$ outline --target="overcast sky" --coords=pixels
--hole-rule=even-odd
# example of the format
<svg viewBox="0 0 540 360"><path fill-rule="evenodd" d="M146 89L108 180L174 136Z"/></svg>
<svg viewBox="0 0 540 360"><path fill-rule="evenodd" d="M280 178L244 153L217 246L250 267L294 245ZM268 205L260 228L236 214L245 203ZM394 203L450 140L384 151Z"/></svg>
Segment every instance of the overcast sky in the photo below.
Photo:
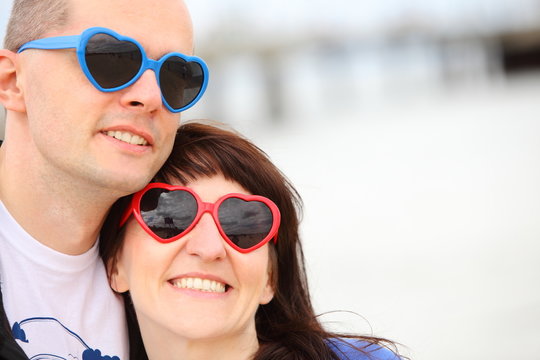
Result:
<svg viewBox="0 0 540 360"><path fill-rule="evenodd" d="M5 28L7 24L7 19L9 15L10 10L12 1L10 0L2 0L4 1L0 1L0 15L1 13L0 22L0 38L2 39L2 43L3 45L3 40L5 33Z"/></svg>
<svg viewBox="0 0 540 360"><path fill-rule="evenodd" d="M196 31L203 35L214 27L220 26L219 18L224 16L249 22L263 31L269 31L280 29L287 31L311 30L313 26L320 25L330 29L338 27L352 28L361 31L376 31L387 24L405 16L413 16L433 23L448 31L472 28L486 29L501 24L520 24L537 21L540 5L537 0L456 0L452 1L440 0L334 0L330 2L323 0L276 0L265 3L263 7L257 2L246 0L186 0L191 10L196 26ZM1 0L0 5L0 35L3 39L7 20L12 0Z"/></svg>

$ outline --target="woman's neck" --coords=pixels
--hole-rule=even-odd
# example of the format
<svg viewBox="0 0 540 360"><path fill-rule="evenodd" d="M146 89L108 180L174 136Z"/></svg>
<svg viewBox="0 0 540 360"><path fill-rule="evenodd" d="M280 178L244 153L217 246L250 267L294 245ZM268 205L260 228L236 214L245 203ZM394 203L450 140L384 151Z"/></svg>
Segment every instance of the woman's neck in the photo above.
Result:
<svg viewBox="0 0 540 360"><path fill-rule="evenodd" d="M144 341L149 360L172 360L176 359L187 360L198 360L202 359L209 360L247 360L252 359L259 346L258 340L255 332L251 332L236 334L231 336L215 338L201 339L188 339L177 337L173 339L162 337L159 339L147 339Z"/></svg>

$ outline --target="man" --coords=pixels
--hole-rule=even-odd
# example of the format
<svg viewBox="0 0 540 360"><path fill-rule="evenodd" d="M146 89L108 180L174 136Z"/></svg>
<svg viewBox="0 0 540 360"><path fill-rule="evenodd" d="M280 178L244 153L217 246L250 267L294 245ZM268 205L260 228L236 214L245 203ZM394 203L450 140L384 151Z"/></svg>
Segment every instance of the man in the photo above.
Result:
<svg viewBox="0 0 540 360"><path fill-rule="evenodd" d="M153 61L132 83L122 78L120 86L107 84L108 80L129 69L124 63L109 65L115 61L107 51L115 52L130 45L129 55L141 55L141 50L128 37L139 43L148 59L158 60L168 53L192 54L192 25L188 11L182 0L153 1L143 0L15 0L6 35L5 49L0 50L0 103L7 109L5 137L0 152L0 357L12 360L26 357L85 359L128 359L128 346L123 303L109 288L103 264L98 255L96 241L107 211L114 201L145 186L169 155L184 105L169 96L170 89L164 89L171 74L186 68L178 56L159 64ZM207 83L198 82L197 101ZM119 61L126 61L126 53L118 52ZM84 31L94 27L106 28L93 32ZM107 63L102 64L99 56L107 56ZM58 42L70 42L69 46L58 46ZM206 71L203 64L196 69Z"/></svg>

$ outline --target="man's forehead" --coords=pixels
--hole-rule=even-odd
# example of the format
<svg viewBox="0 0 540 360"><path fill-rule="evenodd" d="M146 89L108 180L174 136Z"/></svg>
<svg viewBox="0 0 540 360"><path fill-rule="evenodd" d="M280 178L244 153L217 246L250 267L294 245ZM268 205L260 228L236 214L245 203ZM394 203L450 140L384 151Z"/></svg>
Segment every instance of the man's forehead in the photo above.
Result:
<svg viewBox="0 0 540 360"><path fill-rule="evenodd" d="M172 51L191 54L193 49L193 33L191 19L187 8L182 0L151 1L145 0L68 0L70 3L69 8L68 25L61 30L64 35L72 35L79 34L86 29L92 27L103 27L111 29L120 34L137 40L149 53L152 57L159 56Z"/></svg>

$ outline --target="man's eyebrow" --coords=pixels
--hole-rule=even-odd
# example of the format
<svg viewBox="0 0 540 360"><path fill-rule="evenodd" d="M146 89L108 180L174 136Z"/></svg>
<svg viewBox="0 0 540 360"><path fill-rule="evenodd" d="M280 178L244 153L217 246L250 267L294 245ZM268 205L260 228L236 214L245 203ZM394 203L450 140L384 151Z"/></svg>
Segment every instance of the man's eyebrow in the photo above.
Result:
<svg viewBox="0 0 540 360"><path fill-rule="evenodd" d="M167 51L159 53L159 54L156 59L159 59L164 56L172 52L177 52L181 53L185 55L191 56L195 56L195 46L193 46L190 51L191 52L186 52L178 50ZM143 47L144 50L148 57L151 58L149 55L148 51Z"/></svg>

